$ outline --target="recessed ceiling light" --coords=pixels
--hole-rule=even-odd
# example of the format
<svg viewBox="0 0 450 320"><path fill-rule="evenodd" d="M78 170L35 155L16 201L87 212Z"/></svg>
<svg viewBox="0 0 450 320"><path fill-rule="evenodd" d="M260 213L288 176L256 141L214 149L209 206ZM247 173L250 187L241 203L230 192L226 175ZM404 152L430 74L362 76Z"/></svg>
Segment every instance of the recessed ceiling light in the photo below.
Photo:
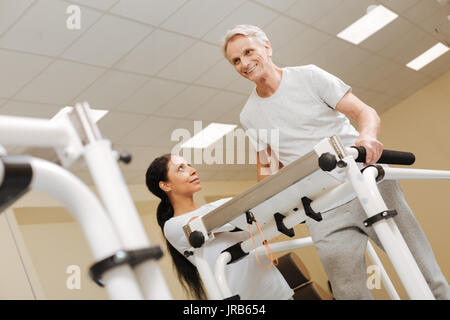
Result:
<svg viewBox="0 0 450 320"><path fill-rule="evenodd" d="M406 66L417 71L418 70L422 68L445 53L449 50L449 47L441 43L438 43L408 63Z"/></svg>
<svg viewBox="0 0 450 320"><path fill-rule="evenodd" d="M394 20L399 16L390 10L381 5L377 6L370 6L367 14L366 14L355 22L342 31L336 36L357 45L375 33Z"/></svg>
<svg viewBox="0 0 450 320"><path fill-rule="evenodd" d="M233 130L237 127L237 125L233 125L217 123L212 123L181 145L181 148L205 148L212 144Z"/></svg>
<svg viewBox="0 0 450 320"><path fill-rule="evenodd" d="M108 110L94 109L90 109L90 112L91 116L95 122L97 122L102 118L109 112ZM73 109L73 107L71 106L67 106L58 111L58 113L54 115L51 119L53 121L59 118L63 115L72 111Z"/></svg>

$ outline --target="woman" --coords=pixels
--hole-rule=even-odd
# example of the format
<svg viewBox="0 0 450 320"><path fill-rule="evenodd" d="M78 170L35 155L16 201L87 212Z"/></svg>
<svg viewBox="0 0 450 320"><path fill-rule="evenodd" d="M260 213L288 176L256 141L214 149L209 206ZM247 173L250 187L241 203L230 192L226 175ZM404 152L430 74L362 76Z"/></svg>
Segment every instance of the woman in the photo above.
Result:
<svg viewBox="0 0 450 320"><path fill-rule="evenodd" d="M201 280L196 268L191 262L191 258L186 258L183 253L191 248L184 234L182 227L197 217L204 215L221 205L231 198L222 199L212 203L200 206L193 199L194 193L201 190L200 181L196 170L189 165L181 156L167 154L155 159L148 168L146 175L146 184L149 190L162 200L157 209L157 221L162 230L167 242L167 246L172 257L179 279L185 290L198 299L207 299L206 294L203 288ZM227 266L226 274L231 293L239 295L241 299L257 299L272 300L290 299L294 293L275 266L266 270L259 266L253 253L250 253L247 257ZM224 232L216 233L214 239L206 244L204 248L204 255L213 271L215 262L221 251L238 242L248 239L248 233L244 231Z"/></svg>

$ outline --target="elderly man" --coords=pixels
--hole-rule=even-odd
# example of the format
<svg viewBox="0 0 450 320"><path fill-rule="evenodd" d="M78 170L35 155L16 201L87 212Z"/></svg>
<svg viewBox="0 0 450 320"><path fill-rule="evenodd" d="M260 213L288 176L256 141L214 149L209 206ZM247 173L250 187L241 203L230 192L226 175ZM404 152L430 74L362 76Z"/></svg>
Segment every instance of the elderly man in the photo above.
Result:
<svg viewBox="0 0 450 320"><path fill-rule="evenodd" d="M276 148L268 143L268 139L249 135L249 140L253 143L258 154L257 159L258 181L271 174L268 162L260 159L276 158L280 168L310 151L321 139L335 135L339 136L346 146L356 145L364 147L367 153L366 166L375 163L381 156L383 145L378 139L380 128L380 120L376 111L352 94L349 86L339 79L314 65L279 68L272 60L272 51L270 43L264 32L259 27L248 25L237 25L226 33L222 48L225 56L239 74L256 84L240 115L241 125L250 133L263 129L268 130L275 129L279 130L279 144ZM367 218L358 200L355 199L327 212L320 223L308 218L306 223L316 247L320 259L329 278L335 299L373 299L366 283L367 278L364 254L369 237L382 247L373 229L364 227L363 221ZM395 181L384 181L379 184L380 191L388 207L397 210L396 222L432 291L437 299L450 299L450 288L437 263L429 243L405 200L399 184ZM359 133L352 125L347 117L354 119L358 125Z"/></svg>

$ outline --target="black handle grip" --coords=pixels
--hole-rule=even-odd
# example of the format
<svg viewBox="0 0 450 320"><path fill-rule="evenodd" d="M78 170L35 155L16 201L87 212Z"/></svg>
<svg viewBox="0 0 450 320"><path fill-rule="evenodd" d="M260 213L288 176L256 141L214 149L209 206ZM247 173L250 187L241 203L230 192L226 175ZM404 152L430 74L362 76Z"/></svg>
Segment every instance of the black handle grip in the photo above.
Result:
<svg viewBox="0 0 450 320"><path fill-rule="evenodd" d="M376 163L392 164L405 165L412 165L415 161L415 156L412 152L407 152L391 150L383 150L382 154L380 158ZM359 147L353 146L351 147L358 150L358 157L354 160L357 162L365 162L366 158L366 151L364 147Z"/></svg>

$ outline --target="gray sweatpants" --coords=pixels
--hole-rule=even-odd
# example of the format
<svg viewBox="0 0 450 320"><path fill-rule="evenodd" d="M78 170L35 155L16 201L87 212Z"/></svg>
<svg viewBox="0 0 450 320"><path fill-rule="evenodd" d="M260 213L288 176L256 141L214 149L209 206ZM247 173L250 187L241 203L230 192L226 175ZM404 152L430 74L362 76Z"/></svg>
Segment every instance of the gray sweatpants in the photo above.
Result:
<svg viewBox="0 0 450 320"><path fill-rule="evenodd" d="M367 278L366 267L364 254L367 246L368 236L381 248L383 248L373 228L364 226L362 222L368 218L357 198L348 203L322 214L323 220L318 222L308 218L306 223L317 250L320 259L331 283L333 294L336 299L374 299L366 285ZM394 209L399 213L394 219L399 229L436 299L450 299L450 288L437 263L431 247L424 233L420 227L406 201L398 182L386 180L378 184L379 190L389 209Z"/></svg>

